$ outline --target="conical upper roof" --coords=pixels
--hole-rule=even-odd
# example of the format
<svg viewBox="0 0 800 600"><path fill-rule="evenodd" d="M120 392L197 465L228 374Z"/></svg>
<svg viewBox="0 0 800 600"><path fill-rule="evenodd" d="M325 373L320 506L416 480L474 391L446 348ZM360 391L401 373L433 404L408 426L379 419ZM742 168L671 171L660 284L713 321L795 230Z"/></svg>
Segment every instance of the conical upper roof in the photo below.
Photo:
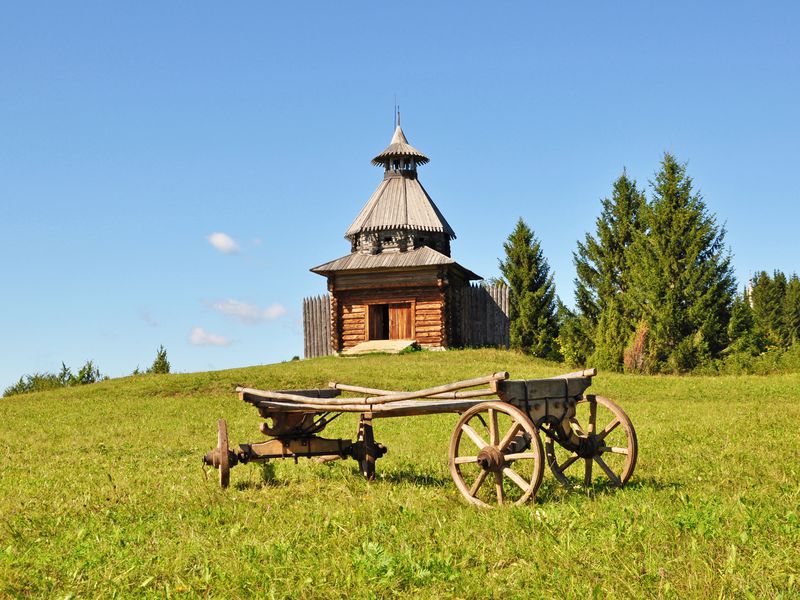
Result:
<svg viewBox="0 0 800 600"><path fill-rule="evenodd" d="M440 232L446 234L451 240L457 236L426 191L417 179L400 176L389 176L384 179L347 230L344 237L349 238L361 232L402 229L410 230Z"/></svg>
<svg viewBox="0 0 800 600"><path fill-rule="evenodd" d="M381 165L385 165L393 158L406 157L413 158L417 165L423 165L429 162L429 158L409 144L398 122L389 146L385 149L372 160L372 164L377 166Z"/></svg>
<svg viewBox="0 0 800 600"><path fill-rule="evenodd" d="M391 143L385 150L373 159L373 164L384 165L387 169L383 180L345 233L345 237L351 238L362 232L402 229L412 231L440 232L453 239L457 236L417 178L415 169L398 171L389 169L389 161L394 158L409 157L418 165L429 162L428 158L408 143L398 121Z"/></svg>

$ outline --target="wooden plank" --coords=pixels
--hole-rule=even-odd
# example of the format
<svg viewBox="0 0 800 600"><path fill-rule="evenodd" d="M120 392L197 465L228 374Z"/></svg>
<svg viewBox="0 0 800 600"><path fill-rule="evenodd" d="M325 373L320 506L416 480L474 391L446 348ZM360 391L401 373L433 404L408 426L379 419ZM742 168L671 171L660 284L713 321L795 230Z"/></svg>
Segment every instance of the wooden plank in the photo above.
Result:
<svg viewBox="0 0 800 600"><path fill-rule="evenodd" d="M324 346L323 355L331 355L331 328L330 311L331 307L330 296L326 294L323 308L323 315L325 326Z"/></svg>
<svg viewBox="0 0 800 600"><path fill-rule="evenodd" d="M320 354L319 331L319 314L318 297L314 297L312 307L314 330L315 334L313 339L314 347L314 356L319 358Z"/></svg>
<svg viewBox="0 0 800 600"><path fill-rule="evenodd" d="M429 397L438 394L455 391L508 379L508 372L497 372L489 375L460 381L424 389L405 392L396 392L391 394L358 398L343 398L315 399L311 401L307 397L298 394L250 388L240 386L235 389L242 397L246 397L293 402L303 404L311 404L328 406L347 405L377 405L406 400Z"/></svg>

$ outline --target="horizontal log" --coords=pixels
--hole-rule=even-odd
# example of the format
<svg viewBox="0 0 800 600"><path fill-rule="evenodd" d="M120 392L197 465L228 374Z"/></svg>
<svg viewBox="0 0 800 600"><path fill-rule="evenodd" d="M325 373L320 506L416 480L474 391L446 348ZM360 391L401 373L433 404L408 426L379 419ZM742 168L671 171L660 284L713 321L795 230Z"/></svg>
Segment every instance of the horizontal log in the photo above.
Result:
<svg viewBox="0 0 800 600"><path fill-rule="evenodd" d="M483 389L479 390L455 391L441 393L432 395L426 397L433 399L458 399L494 396L495 392L491 389ZM330 388L337 390L374 395L387 395L399 393L398 391L386 390L343 384L333 381L328 384Z"/></svg>
<svg viewBox="0 0 800 600"><path fill-rule="evenodd" d="M389 404L368 406L360 405L341 405L332 409L330 406L309 404L301 405L295 403L272 400L261 400L257 406L274 412L308 413L312 412L345 412L362 413L368 410L374 418L383 418L451 413L462 413L474 406L486 402L486 399L456 399L454 400L411 400L394 402ZM525 409L524 401L512 400L507 403L521 409Z"/></svg>
<svg viewBox="0 0 800 600"><path fill-rule="evenodd" d="M381 290L384 294L389 292L388 288L398 289L398 293L408 297L409 295L418 296L420 291L432 292L436 283L433 279L425 285L420 285L420 282L388 282L383 284L379 284L375 282L366 282L357 284L337 285L334 291L335 295L345 291L355 293L367 293L374 290L376 285L380 285L384 288Z"/></svg>
<svg viewBox="0 0 800 600"><path fill-rule="evenodd" d="M577 378L584 378L586 377L591 378L597 375L597 370L598 369L594 368L587 369L569 373L562 375L551 377L551 379Z"/></svg>
<svg viewBox="0 0 800 600"><path fill-rule="evenodd" d="M362 413L369 410L375 418L387 417L414 416L446 413L451 412L461 413L475 405L488 401L484 399L461 399L459 400L438 400L434 401L414 400L400 401L382 405L366 405L361 404L341 405L334 408L328 405L314 404L299 404L291 402L272 400L262 400L257 404L258 408L263 408L277 412L299 412L303 413L314 412L349 412Z"/></svg>
<svg viewBox="0 0 800 600"><path fill-rule="evenodd" d="M508 372L498 372L487 376L461 381L425 389L406 392L396 392L391 394L356 398L308 399L308 397L290 393L284 393L267 390L260 390L252 388L237 387L236 391L243 395L253 396L264 399L293 402L306 405L329 406L360 406L364 408L374 405L413 399L429 397L433 395L500 381L508 378Z"/></svg>

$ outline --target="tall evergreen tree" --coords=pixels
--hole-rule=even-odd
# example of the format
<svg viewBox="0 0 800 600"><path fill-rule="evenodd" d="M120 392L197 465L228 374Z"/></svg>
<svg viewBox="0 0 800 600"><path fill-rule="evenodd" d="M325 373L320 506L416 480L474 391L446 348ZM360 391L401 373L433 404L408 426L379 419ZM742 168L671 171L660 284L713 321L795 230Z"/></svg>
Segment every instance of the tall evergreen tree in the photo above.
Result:
<svg viewBox="0 0 800 600"><path fill-rule="evenodd" d="M780 271L776 270L771 277L766 271L761 271L753 278L751 296L756 326L769 345L781 347L789 344L789 336L785 326L784 305L787 288L786 276Z"/></svg>
<svg viewBox="0 0 800 600"><path fill-rule="evenodd" d="M787 283L784 301L783 312L785 333L788 344L796 344L800 343L800 279L797 274L793 274Z"/></svg>
<svg viewBox="0 0 800 600"><path fill-rule="evenodd" d="M594 348L592 363L600 367L621 370L623 362L623 352L633 333L637 317L627 295L631 287L630 276L630 248L642 227L640 215L646 202L643 192L637 189L635 182L624 171L614 183L611 198L602 199L602 211L596 222L596 235L586 234L584 242L578 242L577 252L573 253L573 260L577 270L576 287L576 302L579 315L578 322Z"/></svg>
<svg viewBox="0 0 800 600"><path fill-rule="evenodd" d="M642 215L646 233L638 235L633 250L631 297L640 313L647 332L646 370L685 371L714 356L727 346L727 329L735 287L730 255L724 245L725 229L716 224L714 216L708 213L701 195L692 189L692 179L686 174L686 166L667 153L663 158L660 169L652 183L653 196Z"/></svg>
<svg viewBox="0 0 800 600"><path fill-rule="evenodd" d="M505 259L500 261L499 266L502 275L510 290L510 339L511 347L541 358L556 359L560 358L556 341L558 330L555 288L547 261L543 255L540 242L521 217L504 245Z"/></svg>
<svg viewBox="0 0 800 600"><path fill-rule="evenodd" d="M747 290L735 296L731 309L731 314L728 326L728 332L729 346L727 351L748 353L755 355L764 350L763 338L759 335L756 327L754 314L750 304L750 299Z"/></svg>

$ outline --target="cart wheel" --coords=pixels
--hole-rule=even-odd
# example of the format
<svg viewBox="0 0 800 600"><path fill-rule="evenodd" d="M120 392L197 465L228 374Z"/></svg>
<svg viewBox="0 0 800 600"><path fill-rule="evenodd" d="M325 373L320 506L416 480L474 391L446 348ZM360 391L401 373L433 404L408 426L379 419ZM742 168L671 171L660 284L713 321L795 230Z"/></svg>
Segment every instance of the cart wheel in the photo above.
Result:
<svg viewBox="0 0 800 600"><path fill-rule="evenodd" d="M377 457L377 450L375 442L371 415L362 414L360 418L357 437L357 441L363 443L363 453L359 461L359 465L361 473L367 480L371 481L375 479L375 464Z"/></svg>
<svg viewBox="0 0 800 600"><path fill-rule="evenodd" d="M593 464L597 465L600 471L612 486L621 487L628 481L636 465L638 450L636 433L631 421L622 409L609 399L599 396L587 395L577 402L576 415L571 421L573 431L580 437L589 439L594 450L591 457L582 458L575 453L565 450L548 437L545 446L548 464L556 479L563 485L570 488L582 486L587 489L593 485ZM583 474L577 466L571 476L566 472L573 464L584 462ZM598 430L598 422L605 425Z"/></svg>
<svg viewBox="0 0 800 600"><path fill-rule="evenodd" d="M224 419L218 420L218 445L217 449L219 464L219 480L222 488L228 488L230 479L230 467L228 441L227 425Z"/></svg>
<svg viewBox="0 0 800 600"><path fill-rule="evenodd" d="M544 457L541 441L536 428L526 414L512 405L502 402L485 402L472 407L461 416L451 437L449 452L449 468L456 486L466 499L473 504L484 507L509 503L521 505L536 493L543 477Z"/></svg>

